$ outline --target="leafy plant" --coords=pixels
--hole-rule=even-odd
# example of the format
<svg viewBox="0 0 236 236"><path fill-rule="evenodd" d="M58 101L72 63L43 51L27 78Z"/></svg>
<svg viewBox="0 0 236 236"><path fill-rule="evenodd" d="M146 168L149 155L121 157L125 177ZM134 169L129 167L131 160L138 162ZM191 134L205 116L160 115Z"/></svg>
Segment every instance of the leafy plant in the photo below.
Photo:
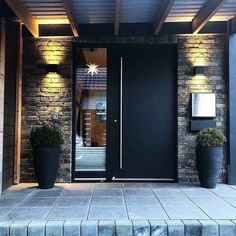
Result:
<svg viewBox="0 0 236 236"><path fill-rule="evenodd" d="M226 137L224 135L222 131L217 128L208 128L199 132L197 138L197 143L199 146L206 147L222 147L226 141Z"/></svg>
<svg viewBox="0 0 236 236"><path fill-rule="evenodd" d="M63 138L61 133L57 128L44 125L45 126L33 128L31 132L30 141L32 148L43 147L60 147L63 143Z"/></svg>

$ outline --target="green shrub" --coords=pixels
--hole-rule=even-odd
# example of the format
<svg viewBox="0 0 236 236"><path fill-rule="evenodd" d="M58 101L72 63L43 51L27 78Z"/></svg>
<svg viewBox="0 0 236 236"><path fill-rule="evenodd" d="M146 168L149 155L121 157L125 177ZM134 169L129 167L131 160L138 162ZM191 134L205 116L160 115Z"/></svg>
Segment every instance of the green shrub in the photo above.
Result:
<svg viewBox="0 0 236 236"><path fill-rule="evenodd" d="M197 143L199 146L206 147L222 147L226 141L226 139L222 131L217 128L208 128L199 132L197 138Z"/></svg>
<svg viewBox="0 0 236 236"><path fill-rule="evenodd" d="M47 126L43 126L41 127L37 127L32 129L30 139L30 141L32 148L43 147L59 147L63 144L63 140L61 132L56 128L54 127Z"/></svg>

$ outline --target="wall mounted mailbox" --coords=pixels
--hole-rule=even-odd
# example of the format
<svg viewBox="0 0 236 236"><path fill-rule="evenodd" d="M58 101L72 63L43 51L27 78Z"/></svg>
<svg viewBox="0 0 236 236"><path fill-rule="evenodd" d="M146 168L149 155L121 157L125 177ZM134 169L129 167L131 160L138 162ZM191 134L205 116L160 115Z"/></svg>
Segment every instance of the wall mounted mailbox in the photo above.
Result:
<svg viewBox="0 0 236 236"><path fill-rule="evenodd" d="M191 96L191 102L192 118L212 118L216 117L216 97L215 93L192 93Z"/></svg>

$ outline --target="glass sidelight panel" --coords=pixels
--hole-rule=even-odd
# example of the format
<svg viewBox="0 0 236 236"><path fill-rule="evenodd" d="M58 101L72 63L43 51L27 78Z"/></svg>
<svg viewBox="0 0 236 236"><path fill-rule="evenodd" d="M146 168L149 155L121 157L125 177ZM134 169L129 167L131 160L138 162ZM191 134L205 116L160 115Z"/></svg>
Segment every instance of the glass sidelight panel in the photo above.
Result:
<svg viewBox="0 0 236 236"><path fill-rule="evenodd" d="M79 65L76 69L76 94L75 92L76 100L76 126L75 133L76 131L75 164L75 171L106 171L106 141L107 99L106 85L107 83L107 50L103 48L85 48L80 50L79 55Z"/></svg>

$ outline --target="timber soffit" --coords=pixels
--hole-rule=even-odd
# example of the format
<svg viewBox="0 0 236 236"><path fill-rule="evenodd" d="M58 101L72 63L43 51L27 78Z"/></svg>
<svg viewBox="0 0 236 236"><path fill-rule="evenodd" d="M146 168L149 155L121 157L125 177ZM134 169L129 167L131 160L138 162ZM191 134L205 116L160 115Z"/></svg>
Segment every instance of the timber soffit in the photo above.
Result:
<svg viewBox="0 0 236 236"><path fill-rule="evenodd" d="M115 36L119 35L120 24L127 23L154 23L154 35L157 35L165 22L192 22L193 33L197 33L210 21L227 21L233 18L236 14L236 0L146 0L142 1L138 0L59 0L4 0L17 15L35 37L38 35L38 24L66 24L70 23L74 36L78 36L78 24L114 24L114 34Z"/></svg>

